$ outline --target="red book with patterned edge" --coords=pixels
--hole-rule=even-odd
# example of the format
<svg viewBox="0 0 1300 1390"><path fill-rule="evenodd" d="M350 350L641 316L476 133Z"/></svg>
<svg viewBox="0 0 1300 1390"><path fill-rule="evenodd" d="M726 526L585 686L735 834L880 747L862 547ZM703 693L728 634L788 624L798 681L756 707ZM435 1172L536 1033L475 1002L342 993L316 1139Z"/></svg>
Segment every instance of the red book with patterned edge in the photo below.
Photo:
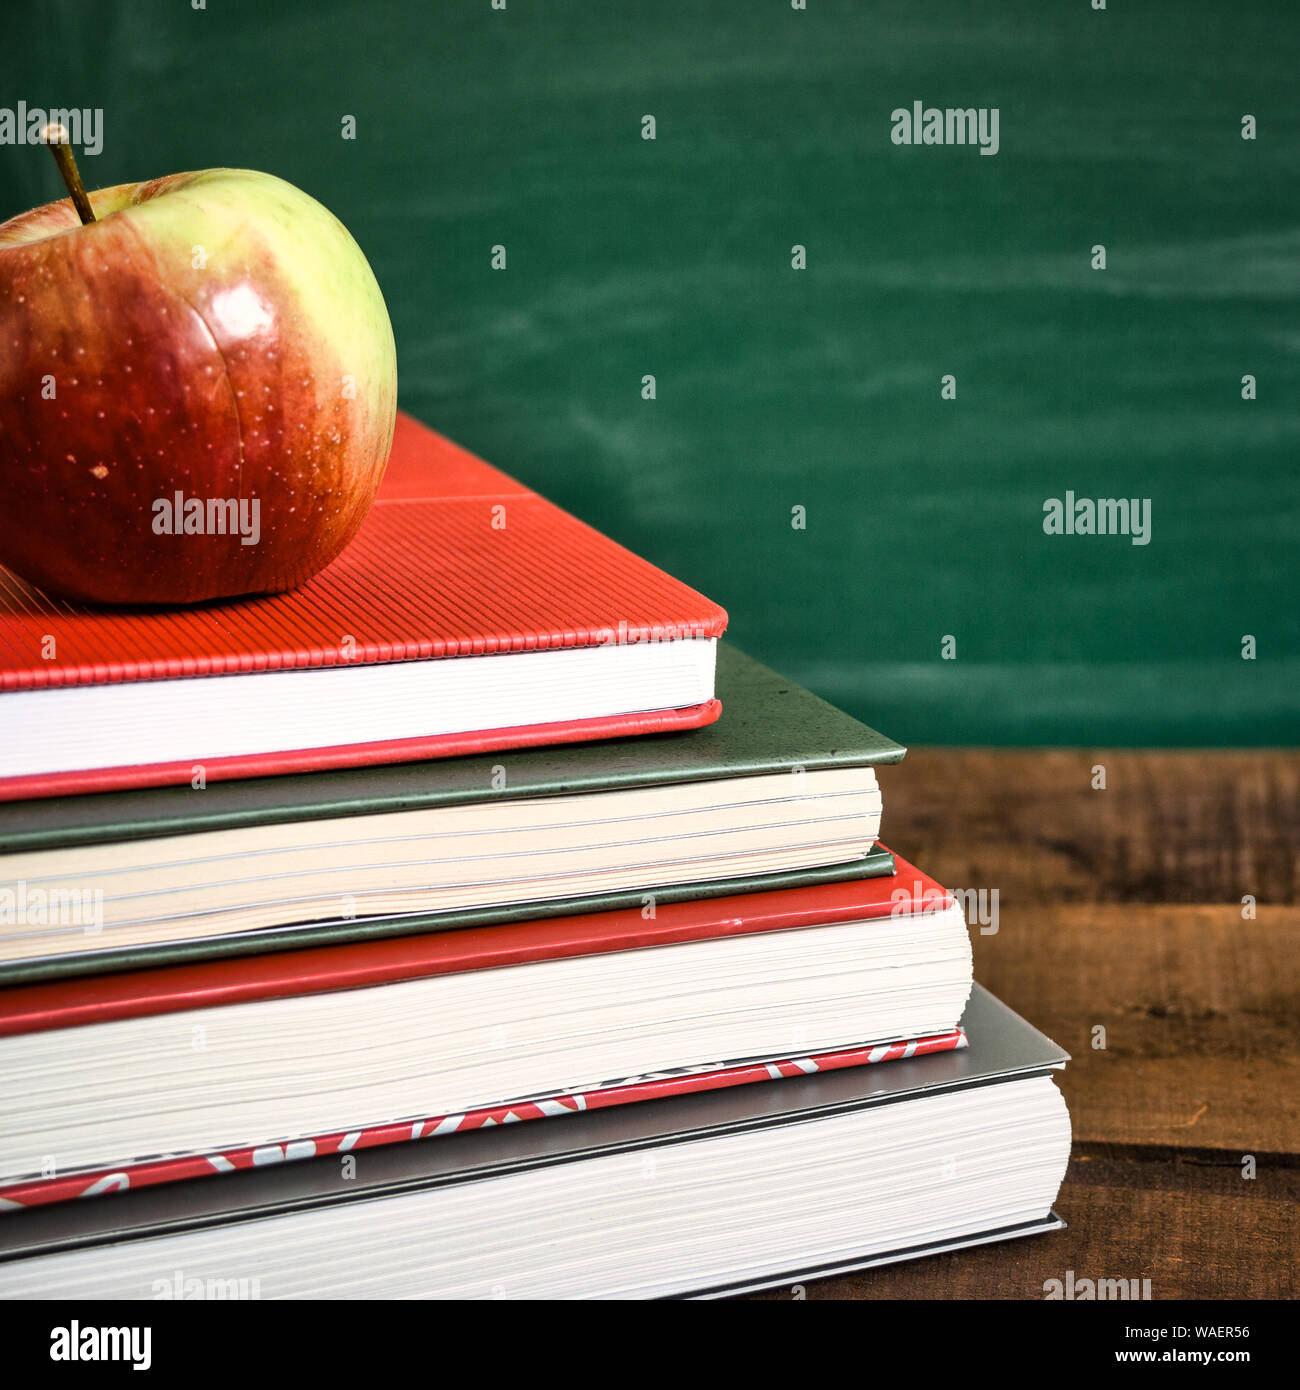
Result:
<svg viewBox="0 0 1300 1390"><path fill-rule="evenodd" d="M591 1088L479 1108L452 1115L434 1116L257 1146L224 1149L209 1154L145 1159L113 1169L101 1169L0 1187L0 1213L81 1197L96 1196L168 1182L341 1153L392 1143L432 1138L479 1128L576 1113L676 1095L807 1075L812 1073L961 1049L968 1045L964 1029L957 1028L946 1033L795 1058L713 1065L611 1081Z"/></svg>
<svg viewBox="0 0 1300 1390"><path fill-rule="evenodd" d="M391 460L379 497L357 536L339 558L306 585L288 593L182 609L91 609L53 600L0 568L0 722L8 694L92 686L538 652L719 638L726 626L725 610L407 415L399 415ZM718 701L707 697L675 708L639 710L337 745L204 757L197 741L194 755L122 766L0 774L0 800L188 782L198 761L209 779L270 775L700 727L718 718Z"/></svg>
<svg viewBox="0 0 1300 1390"><path fill-rule="evenodd" d="M374 986L435 975L722 937L940 911L954 904L952 894L897 855L894 876L662 905L650 921L635 909L478 928L15 987L0 991L0 1037L253 1001ZM0 1186L0 1210L101 1193L520 1120L545 1117L700 1090L720 1088L964 1047L966 1035L959 1029L923 1038L858 1046L796 1058L713 1060L694 1068L608 1081L553 1095L492 1103L459 1114L397 1119L330 1134L286 1137L266 1144L224 1148L209 1154L142 1156L117 1168L69 1173L46 1179L27 1179Z"/></svg>

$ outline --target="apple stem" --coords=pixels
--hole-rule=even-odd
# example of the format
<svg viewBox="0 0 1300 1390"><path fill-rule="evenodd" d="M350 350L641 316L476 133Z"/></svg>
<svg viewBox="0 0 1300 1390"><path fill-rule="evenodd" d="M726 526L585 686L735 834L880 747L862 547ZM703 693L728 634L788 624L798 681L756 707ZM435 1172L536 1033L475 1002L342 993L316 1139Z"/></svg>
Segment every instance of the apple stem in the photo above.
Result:
<svg viewBox="0 0 1300 1390"><path fill-rule="evenodd" d="M51 123L43 128L42 138L49 146L82 224L89 224L97 221L88 196L84 188L68 138L67 130L61 124Z"/></svg>

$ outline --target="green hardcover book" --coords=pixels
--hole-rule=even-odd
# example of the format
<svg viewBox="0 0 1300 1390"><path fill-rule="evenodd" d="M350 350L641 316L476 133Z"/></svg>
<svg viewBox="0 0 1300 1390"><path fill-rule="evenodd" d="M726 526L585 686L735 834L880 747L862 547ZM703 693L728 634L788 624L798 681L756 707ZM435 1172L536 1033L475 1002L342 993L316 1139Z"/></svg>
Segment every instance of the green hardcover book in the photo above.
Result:
<svg viewBox="0 0 1300 1390"><path fill-rule="evenodd" d="M636 906L889 874L893 857L876 846L882 805L873 767L900 761L905 749L723 643L717 657L721 720L700 730L413 763L211 784L202 790L174 787L0 805L0 984Z"/></svg>

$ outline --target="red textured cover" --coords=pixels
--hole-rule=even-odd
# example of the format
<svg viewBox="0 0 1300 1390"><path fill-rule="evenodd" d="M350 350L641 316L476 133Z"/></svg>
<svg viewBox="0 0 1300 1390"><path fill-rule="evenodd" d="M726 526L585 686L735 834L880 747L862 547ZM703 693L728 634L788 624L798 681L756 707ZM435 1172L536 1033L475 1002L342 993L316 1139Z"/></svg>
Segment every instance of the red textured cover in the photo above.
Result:
<svg viewBox="0 0 1300 1390"><path fill-rule="evenodd" d="M395 1142L424 1139L496 1125L558 1116L687 1093L725 1088L966 1048L965 1030L958 1028L946 1033L913 1040L863 1046L800 1058L704 1066L632 1078L579 1091L479 1108L452 1115L434 1116L261 1145L227 1149L208 1154L143 1159L122 1166L0 1186L0 1212L156 1185L161 1183L346 1152Z"/></svg>
<svg viewBox="0 0 1300 1390"><path fill-rule="evenodd" d="M420 659L435 659L678 638L717 638L727 627L725 610L405 414L399 414L391 459L378 500L356 538L324 572L293 592L184 609L97 610L53 600L0 567L0 693L55 687ZM208 779L263 775L698 727L718 717L713 701L682 710L205 762ZM0 800L189 781L194 764L183 764L0 780Z"/></svg>
<svg viewBox="0 0 1300 1390"><path fill-rule="evenodd" d="M0 691L425 658L441 658L600 644L622 630L629 642L667 636L718 637L727 625L723 609L405 414L399 415L391 459L378 499L360 532L339 558L305 586L288 593L179 610L95 610L56 602L0 569ZM348 634L356 640L355 656L340 649ZM495 507L503 508L504 527L492 526ZM48 636L55 639L55 656L43 659Z"/></svg>
<svg viewBox="0 0 1300 1390"><path fill-rule="evenodd" d="M895 875L781 890L659 905L654 920L644 919L639 908L465 929L86 978L0 989L0 1036L11 1035L251 1001L378 985L402 980L558 958L589 955L696 940L935 911L952 904L952 895L916 867L895 855Z"/></svg>

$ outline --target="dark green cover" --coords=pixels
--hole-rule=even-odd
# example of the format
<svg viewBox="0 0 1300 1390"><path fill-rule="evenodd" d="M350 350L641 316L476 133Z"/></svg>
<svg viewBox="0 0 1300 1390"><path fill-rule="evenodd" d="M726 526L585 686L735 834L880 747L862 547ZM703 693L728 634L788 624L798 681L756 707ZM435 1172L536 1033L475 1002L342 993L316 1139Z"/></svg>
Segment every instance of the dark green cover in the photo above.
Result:
<svg viewBox="0 0 1300 1390"><path fill-rule="evenodd" d="M697 730L388 766L214 783L202 791L173 787L0 805L0 853L13 853L292 821L397 811L484 800L487 796L538 797L787 771L897 763L905 749L739 652L720 643L716 689L724 710L716 724ZM892 874L893 855L879 848L858 861L795 871L519 904L269 928L205 940L103 950L0 965L0 985L318 946L437 930L640 907L648 893L661 903L789 888ZM505 788L493 791L494 769L505 769Z"/></svg>
<svg viewBox="0 0 1300 1390"><path fill-rule="evenodd" d="M0 107L66 101L103 111L103 151L80 162L87 188L219 165L267 170L317 197L357 238L383 290L400 350L402 407L729 610L735 641L850 711L918 745L1300 747L1300 612L1296 603L1299 193L1296 0L1006 0L813 0L796 12L790 0L508 1L209 0L199 16L185 0L50 0L3 5ZM1000 150L893 144L891 112L919 101L936 108L1000 108ZM1152 541L1044 534L1044 501L1076 497L1149 497ZM0 219L67 194L48 153L0 143ZM356 140L339 139L344 113L356 115ZM1243 400L1243 373L1257 378L1259 399ZM956 636L957 660L943 660L942 636Z"/></svg>

